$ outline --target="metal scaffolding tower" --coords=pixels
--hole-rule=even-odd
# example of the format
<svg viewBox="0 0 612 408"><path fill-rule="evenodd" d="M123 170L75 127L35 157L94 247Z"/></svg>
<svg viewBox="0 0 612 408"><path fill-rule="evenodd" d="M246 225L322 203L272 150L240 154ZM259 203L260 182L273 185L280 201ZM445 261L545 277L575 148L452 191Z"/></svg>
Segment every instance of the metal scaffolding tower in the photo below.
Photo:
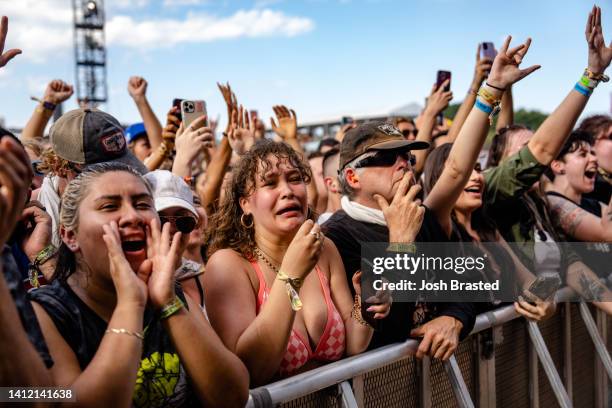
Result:
<svg viewBox="0 0 612 408"><path fill-rule="evenodd" d="M105 19L104 10L104 0L73 0L74 40L74 46L76 69L76 81L77 97L80 105L92 107L107 102L106 61L106 54L104 28Z"/></svg>

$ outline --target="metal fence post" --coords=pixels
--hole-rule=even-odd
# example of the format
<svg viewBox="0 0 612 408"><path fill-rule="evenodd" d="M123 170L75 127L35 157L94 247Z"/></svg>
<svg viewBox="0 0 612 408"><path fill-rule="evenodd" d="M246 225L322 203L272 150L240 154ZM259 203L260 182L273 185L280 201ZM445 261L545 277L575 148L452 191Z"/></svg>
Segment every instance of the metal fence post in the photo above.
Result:
<svg viewBox="0 0 612 408"><path fill-rule="evenodd" d="M499 328L492 328L479 333L477 339L478 377L477 383L478 406L482 407L495 408L496 406L495 357L495 335L494 331Z"/></svg>
<svg viewBox="0 0 612 408"><path fill-rule="evenodd" d="M538 365L538 361L537 354L535 350L534 344L530 341L528 344L528 365L529 385L530 407L533 408L540 408L539 399L539 384Z"/></svg>
<svg viewBox="0 0 612 408"><path fill-rule="evenodd" d="M474 408L474 405L456 360L454 354L449 360L443 362L444 367L447 374L456 399L459 407L462 408Z"/></svg>
<svg viewBox="0 0 612 408"><path fill-rule="evenodd" d="M340 405L343 408L358 408L357 402L353 393L351 386L348 381L343 381L338 385L339 391Z"/></svg>
<svg viewBox="0 0 612 408"><path fill-rule="evenodd" d="M565 387L570 401L573 401L573 388L572 365L572 343L571 338L572 334L571 319L571 303L565 302L562 309L563 317L563 359L564 381Z"/></svg>
<svg viewBox="0 0 612 408"><path fill-rule="evenodd" d="M358 375L360 376L353 377L352 381L353 391L357 404L360 408L364 406L364 380L363 375Z"/></svg>
<svg viewBox="0 0 612 408"><path fill-rule="evenodd" d="M532 321L528 321L528 331L532 342L555 395L559 404L563 408L571 408L572 404L569 398L550 355L537 324Z"/></svg>
<svg viewBox="0 0 612 408"><path fill-rule="evenodd" d="M419 367L419 376L420 380L419 399L421 408L432 408L432 399L430 367L431 363L430 357L424 356L419 365L417 361L417 367Z"/></svg>

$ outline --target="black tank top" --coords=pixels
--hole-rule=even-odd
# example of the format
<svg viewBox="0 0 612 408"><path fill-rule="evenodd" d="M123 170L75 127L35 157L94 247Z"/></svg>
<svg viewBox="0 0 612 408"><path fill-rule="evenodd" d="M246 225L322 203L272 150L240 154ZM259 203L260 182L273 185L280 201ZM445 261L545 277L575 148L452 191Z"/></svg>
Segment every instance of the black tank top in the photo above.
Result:
<svg viewBox="0 0 612 408"><path fill-rule="evenodd" d="M597 274L601 278L608 278L611 273L610 262L612 255L612 244L603 242L587 242L579 246L577 251L581 257L583 262ZM576 205L582 209L599 218L602 215L600 202L594 199L583 196L579 205L567 197L555 191L548 191L546 195L559 197L568 201ZM580 242L575 237L570 237L576 242Z"/></svg>
<svg viewBox="0 0 612 408"><path fill-rule="evenodd" d="M133 397L133 407L175 407L198 406L198 401L189 383L185 369L180 363L178 354L174 348L158 317L151 309L147 308L144 317L144 336L143 349ZM108 327L107 323L84 303L72 290L68 284L55 281L53 283L30 292L31 299L40 304L51 318L62 336L76 355L82 370L86 368L93 358ZM177 296L186 303L181 289L178 285L176 289Z"/></svg>

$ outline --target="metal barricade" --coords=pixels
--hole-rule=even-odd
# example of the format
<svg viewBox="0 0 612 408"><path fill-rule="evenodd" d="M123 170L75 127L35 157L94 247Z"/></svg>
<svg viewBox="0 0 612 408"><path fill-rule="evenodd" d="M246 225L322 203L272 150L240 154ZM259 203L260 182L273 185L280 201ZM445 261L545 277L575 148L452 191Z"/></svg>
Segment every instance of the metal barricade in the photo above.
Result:
<svg viewBox="0 0 612 408"><path fill-rule="evenodd" d="M597 312L595 321L588 306L574 303L559 303L555 316L540 324L528 322L517 315L512 306L503 307L478 316L472 334L461 343L452 359L445 363L427 358L420 361L412 357L418 346L417 340L387 346L355 356L252 390L247 406L260 408L267 407L420 407L529 407L570 406L607 407L607 378L602 381L601 376L607 377L610 347L612 343L612 318ZM573 292L566 288L557 293L557 302L565 302L575 298ZM598 369L599 363L600 355L604 365Z"/></svg>

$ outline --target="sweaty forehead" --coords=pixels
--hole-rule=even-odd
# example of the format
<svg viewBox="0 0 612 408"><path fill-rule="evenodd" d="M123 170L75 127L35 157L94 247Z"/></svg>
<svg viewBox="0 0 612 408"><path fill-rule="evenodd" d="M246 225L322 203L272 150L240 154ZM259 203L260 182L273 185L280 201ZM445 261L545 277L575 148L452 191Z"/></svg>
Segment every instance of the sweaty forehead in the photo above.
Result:
<svg viewBox="0 0 612 408"><path fill-rule="evenodd" d="M283 157L269 156L264 160L260 160L258 164L258 174L263 177L275 174L283 173L295 170L298 170L295 166L291 164L288 157Z"/></svg>
<svg viewBox="0 0 612 408"><path fill-rule="evenodd" d="M92 182L88 189L87 197L94 199L105 196L124 196L145 195L152 197L143 180L133 174L125 172L109 172L102 175Z"/></svg>

